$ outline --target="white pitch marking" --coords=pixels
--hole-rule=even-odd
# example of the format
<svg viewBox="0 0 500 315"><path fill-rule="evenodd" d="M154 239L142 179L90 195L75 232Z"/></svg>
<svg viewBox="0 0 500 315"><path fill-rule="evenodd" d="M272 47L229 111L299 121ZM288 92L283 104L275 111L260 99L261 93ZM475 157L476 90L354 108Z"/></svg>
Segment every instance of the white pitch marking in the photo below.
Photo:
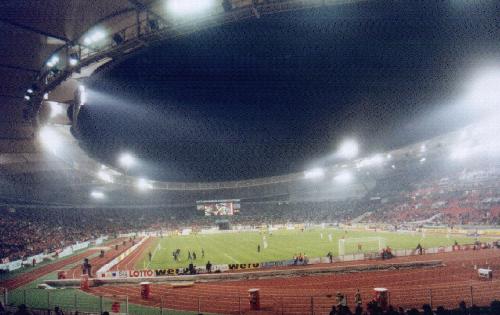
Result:
<svg viewBox="0 0 500 315"><path fill-rule="evenodd" d="M239 261L235 259L231 256L226 253L224 253L225 256L233 261L233 262L238 263L239 263Z"/></svg>

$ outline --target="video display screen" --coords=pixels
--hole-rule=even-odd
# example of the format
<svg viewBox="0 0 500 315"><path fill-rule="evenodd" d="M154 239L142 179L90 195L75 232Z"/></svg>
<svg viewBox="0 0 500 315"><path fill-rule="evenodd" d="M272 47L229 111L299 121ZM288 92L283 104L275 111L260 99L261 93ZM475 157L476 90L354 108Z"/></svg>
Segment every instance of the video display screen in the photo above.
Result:
<svg viewBox="0 0 500 315"><path fill-rule="evenodd" d="M201 201L197 201L197 210L204 212L205 216L231 216L239 213L240 209L240 199L234 199L232 200L215 200Z"/></svg>

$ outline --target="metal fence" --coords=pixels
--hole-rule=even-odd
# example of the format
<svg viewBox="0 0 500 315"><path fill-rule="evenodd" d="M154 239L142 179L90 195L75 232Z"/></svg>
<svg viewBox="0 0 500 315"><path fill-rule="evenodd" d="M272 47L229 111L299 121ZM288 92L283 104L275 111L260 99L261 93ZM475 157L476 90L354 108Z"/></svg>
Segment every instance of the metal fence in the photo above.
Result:
<svg viewBox="0 0 500 315"><path fill-rule="evenodd" d="M198 293L197 297L189 294L179 293L157 296L148 301L143 301L139 296L113 295L94 296L77 290L56 290L28 289L26 290L16 290L10 293L5 290L1 291L0 301L5 305L10 303L15 305L24 304L35 310L37 314L49 314L57 306L67 314L72 314L77 311L81 314L100 314L105 311L124 314L139 315L159 315L180 314L184 311L205 314L246 314L250 309L249 295L230 291L217 296L212 292ZM462 300L468 305L488 306L493 300L500 300L500 281L486 280L482 282L473 282L449 286L434 285L430 287L419 286L404 288L389 289L389 303L393 305L408 308L414 307L421 308L423 304L428 304L432 307L444 306L448 308L455 308ZM329 314L332 306L336 304L336 292L319 294L320 288L317 294L306 294L300 295L300 287L297 296L281 296L278 292L261 294L260 299L261 310L266 311L271 314L286 315L294 315L305 314L318 315ZM359 288L364 304L373 299L373 288ZM349 289L343 293L349 306L354 309L354 289ZM143 302L151 306L141 306Z"/></svg>

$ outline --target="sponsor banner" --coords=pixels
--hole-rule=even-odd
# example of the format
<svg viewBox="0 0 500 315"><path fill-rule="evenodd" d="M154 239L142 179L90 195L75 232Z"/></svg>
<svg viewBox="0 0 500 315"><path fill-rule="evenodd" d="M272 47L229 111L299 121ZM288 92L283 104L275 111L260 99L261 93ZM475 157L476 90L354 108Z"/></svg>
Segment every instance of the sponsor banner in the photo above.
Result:
<svg viewBox="0 0 500 315"><path fill-rule="evenodd" d="M7 265L9 271L13 271L21 268L22 266L22 260L15 260L17 261L9 262Z"/></svg>
<svg viewBox="0 0 500 315"><path fill-rule="evenodd" d="M58 255L60 258L68 256L74 253L73 252L72 246L69 246L65 248L60 252L59 251Z"/></svg>
<svg viewBox="0 0 500 315"><path fill-rule="evenodd" d="M108 239L108 236L103 236L98 238L97 238L94 243L96 244L94 245L101 245L104 241Z"/></svg>
<svg viewBox="0 0 500 315"><path fill-rule="evenodd" d="M26 260L28 264L32 264L34 258L35 262L35 263L39 263L42 262L45 257L45 255L43 254L37 254L39 255L32 256L27 258Z"/></svg>
<svg viewBox="0 0 500 315"><path fill-rule="evenodd" d="M309 258L311 259L307 259L307 264L319 264L321 262L321 258Z"/></svg>
<svg viewBox="0 0 500 315"><path fill-rule="evenodd" d="M283 266L289 266L294 265L294 260L292 259L288 260L276 261L266 262L261 263L261 268L269 268Z"/></svg>
<svg viewBox="0 0 500 315"><path fill-rule="evenodd" d="M433 254L437 253L437 248L429 248L424 251L428 254Z"/></svg>
<svg viewBox="0 0 500 315"><path fill-rule="evenodd" d="M376 259L381 258L381 254L379 253L364 253L364 258L367 259ZM354 261L354 256L353 259Z"/></svg>
<svg viewBox="0 0 500 315"><path fill-rule="evenodd" d="M85 248L88 248L90 244L90 242L86 241L88 242L75 243L77 244L72 245L72 249L73 251L77 251Z"/></svg>
<svg viewBox="0 0 500 315"><path fill-rule="evenodd" d="M401 249L397 250L393 250L393 252L394 256L399 257L407 256L407 251L404 249Z"/></svg>
<svg viewBox="0 0 500 315"><path fill-rule="evenodd" d="M261 264L259 263L244 263L242 264L228 264L228 269L231 270L239 270L256 269L261 268Z"/></svg>
<svg viewBox="0 0 500 315"><path fill-rule="evenodd" d="M150 269L136 270L114 271L110 271L98 274L100 278L120 278L122 279L127 278L141 278L154 277L173 276L177 275L182 274L183 269L177 269L170 268L166 269ZM202 273L206 272L205 267L196 269Z"/></svg>
<svg viewBox="0 0 500 315"><path fill-rule="evenodd" d="M229 266L226 264L221 264L217 265L213 265L212 268L212 272L224 272L229 270Z"/></svg>
<svg viewBox="0 0 500 315"><path fill-rule="evenodd" d="M332 257L332 261L331 262L329 257L320 257L320 262L318 263L325 264L329 263L334 262L336 257Z"/></svg>

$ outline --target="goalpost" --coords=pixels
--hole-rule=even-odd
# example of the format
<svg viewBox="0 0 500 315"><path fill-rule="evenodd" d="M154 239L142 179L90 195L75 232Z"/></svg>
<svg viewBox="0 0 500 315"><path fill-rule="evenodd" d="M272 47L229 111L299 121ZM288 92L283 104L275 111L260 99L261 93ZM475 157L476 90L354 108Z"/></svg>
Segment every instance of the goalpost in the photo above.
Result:
<svg viewBox="0 0 500 315"><path fill-rule="evenodd" d="M339 239L339 256L342 256L346 254L346 245L349 253L365 252L374 251L375 247L379 252L383 250L386 246L386 239L381 237L364 237L360 238L355 238ZM362 246L360 251L358 245ZM352 248L352 251L348 250Z"/></svg>

